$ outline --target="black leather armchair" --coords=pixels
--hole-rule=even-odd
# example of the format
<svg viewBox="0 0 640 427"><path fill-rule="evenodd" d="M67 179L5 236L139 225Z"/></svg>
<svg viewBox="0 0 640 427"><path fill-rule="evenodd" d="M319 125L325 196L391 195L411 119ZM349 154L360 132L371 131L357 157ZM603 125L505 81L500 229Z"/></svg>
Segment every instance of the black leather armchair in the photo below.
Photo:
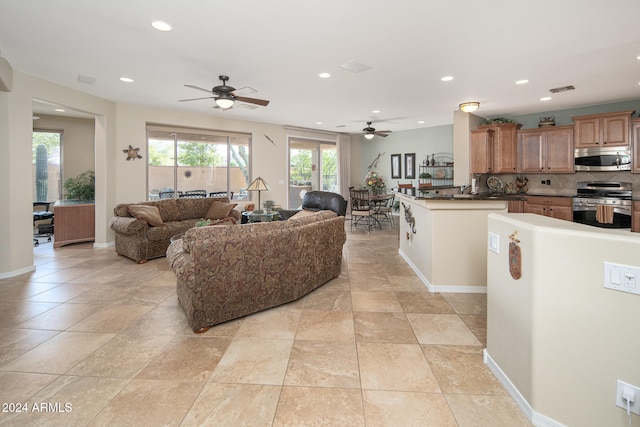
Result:
<svg viewBox="0 0 640 427"><path fill-rule="evenodd" d="M302 205L302 210L316 211L325 210L329 210L334 211L338 216L346 216L347 201L339 194L325 191L308 191L303 198ZM279 212L281 220L286 220L301 210L280 210Z"/></svg>

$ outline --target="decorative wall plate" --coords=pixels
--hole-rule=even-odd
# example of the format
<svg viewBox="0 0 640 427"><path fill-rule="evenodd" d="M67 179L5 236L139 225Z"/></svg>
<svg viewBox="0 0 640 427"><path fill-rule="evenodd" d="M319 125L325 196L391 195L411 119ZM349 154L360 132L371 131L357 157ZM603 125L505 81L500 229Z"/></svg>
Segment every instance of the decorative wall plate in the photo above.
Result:
<svg viewBox="0 0 640 427"><path fill-rule="evenodd" d="M439 179L445 178L446 174L446 173L445 169L437 169L435 173L435 177Z"/></svg>
<svg viewBox="0 0 640 427"><path fill-rule="evenodd" d="M494 176L490 176L487 180L487 185L491 191L496 192L500 191L503 187L503 183L502 182L498 177Z"/></svg>

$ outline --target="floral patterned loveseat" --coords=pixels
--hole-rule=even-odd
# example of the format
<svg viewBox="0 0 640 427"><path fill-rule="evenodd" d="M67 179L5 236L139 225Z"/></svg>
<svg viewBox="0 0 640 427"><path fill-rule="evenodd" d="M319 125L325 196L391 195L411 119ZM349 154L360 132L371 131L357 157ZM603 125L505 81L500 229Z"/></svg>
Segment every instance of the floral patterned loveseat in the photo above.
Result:
<svg viewBox="0 0 640 427"><path fill-rule="evenodd" d="M285 221L224 226L199 227L188 230L183 238L172 242L167 251L167 258L177 278L177 297L194 332L204 332L214 325L296 300L339 275L341 270L342 250L346 237L344 222L345 218L331 211L303 212Z"/></svg>
<svg viewBox="0 0 640 427"><path fill-rule="evenodd" d="M115 233L115 249L118 254L125 256L139 263L143 263L150 259L165 256L171 238L193 228L198 221L206 217L214 202L229 204L230 208L228 217L215 220L213 222L232 223L240 222L240 212L236 210L229 203L228 197L214 197L212 198L188 198L168 199L135 203L117 204L114 209L114 216L110 221L110 227ZM162 224L154 224L153 220L141 219L142 215L136 215L134 210L145 206L157 208Z"/></svg>

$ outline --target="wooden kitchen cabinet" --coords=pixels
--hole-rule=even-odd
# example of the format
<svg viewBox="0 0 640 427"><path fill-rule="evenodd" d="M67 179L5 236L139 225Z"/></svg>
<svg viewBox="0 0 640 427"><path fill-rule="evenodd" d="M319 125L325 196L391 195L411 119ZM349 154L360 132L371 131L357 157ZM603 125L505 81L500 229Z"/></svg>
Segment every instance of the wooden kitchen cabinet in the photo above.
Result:
<svg viewBox="0 0 640 427"><path fill-rule="evenodd" d="M634 110L628 110L628 111L573 117L575 125L575 148L605 147L610 146L627 146L630 142L629 136L630 130L630 118Z"/></svg>
<svg viewBox="0 0 640 427"><path fill-rule="evenodd" d="M574 155L573 126L564 126L560 127L530 129L518 131L518 172L523 173L574 173Z"/></svg>
<svg viewBox="0 0 640 427"><path fill-rule="evenodd" d="M640 232L640 201L634 201L632 207L632 226L631 231L634 232Z"/></svg>
<svg viewBox="0 0 640 427"><path fill-rule="evenodd" d="M631 124L632 150L632 173L640 173L640 119L634 119Z"/></svg>
<svg viewBox="0 0 640 427"><path fill-rule="evenodd" d="M522 200L509 200L508 203L508 213L524 213L524 201Z"/></svg>
<svg viewBox="0 0 640 427"><path fill-rule="evenodd" d="M482 125L478 129L471 131L470 153L471 161L471 173L515 173L517 169L517 130L520 125L513 123L501 124Z"/></svg>
<svg viewBox="0 0 640 427"><path fill-rule="evenodd" d="M527 199L524 204L524 212L547 216L568 221L573 221L573 201L571 197L541 196L527 196Z"/></svg>

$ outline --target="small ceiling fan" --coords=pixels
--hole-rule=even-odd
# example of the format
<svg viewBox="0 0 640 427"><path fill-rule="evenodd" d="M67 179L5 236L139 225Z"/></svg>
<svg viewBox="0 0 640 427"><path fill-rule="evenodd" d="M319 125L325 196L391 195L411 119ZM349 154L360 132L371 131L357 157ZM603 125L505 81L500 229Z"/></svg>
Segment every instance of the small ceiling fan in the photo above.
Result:
<svg viewBox="0 0 640 427"><path fill-rule="evenodd" d="M187 87L206 92L213 95L207 97L178 100L182 102L206 99L214 99L217 106L218 107L224 110L230 109L234 105L235 101L239 101L263 106L267 106L271 101L241 96L242 94L255 92L254 89L247 87L236 89L226 84L230 77L223 75L218 77L222 81L222 85L216 86L210 90L192 85L184 85Z"/></svg>
<svg viewBox="0 0 640 427"><path fill-rule="evenodd" d="M389 132L390 133L392 132L388 130L384 131L376 131L376 129L371 126L372 122L368 121L370 122L367 122L367 127L363 128L363 134L366 139L371 139L375 136L387 137Z"/></svg>

